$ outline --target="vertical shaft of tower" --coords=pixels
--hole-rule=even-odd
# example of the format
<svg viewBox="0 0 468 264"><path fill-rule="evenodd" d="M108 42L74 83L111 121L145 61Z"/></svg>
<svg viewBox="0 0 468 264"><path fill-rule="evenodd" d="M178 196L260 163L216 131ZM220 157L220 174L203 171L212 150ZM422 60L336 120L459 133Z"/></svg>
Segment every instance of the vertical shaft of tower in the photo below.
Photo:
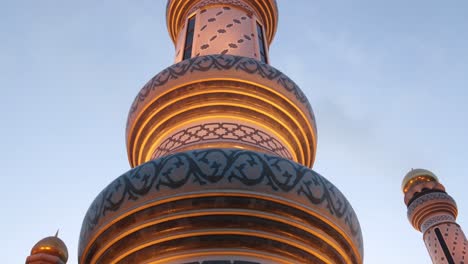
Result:
<svg viewBox="0 0 468 264"><path fill-rule="evenodd" d="M423 233L424 241L428 251L434 264L457 264L468 263L468 243L464 233L461 228L456 222L457 213L458 213L456 204L452 197L446 193L443 185L439 183L438 179L434 174L429 171L421 169L417 169L409 172L404 179L402 186L405 197L404 200L408 208L408 217L414 228Z"/></svg>
<svg viewBox="0 0 468 264"><path fill-rule="evenodd" d="M268 47L276 30L277 16L276 5L273 0L267 1L239 0L234 1L230 0L214 1L201 0L195 1L184 1L174 0L168 2L167 16L168 28L176 46L176 62L195 57L216 54L227 54L252 58L268 63Z"/></svg>
<svg viewBox="0 0 468 264"><path fill-rule="evenodd" d="M220 3L214 3L207 1L198 1L183 17L186 22L181 30L178 31L176 45L176 62L194 57L217 54L228 54L253 58L261 61L267 63L268 59L268 51L265 38L263 23L254 9L242 1L233 2L228 5L220 5Z"/></svg>

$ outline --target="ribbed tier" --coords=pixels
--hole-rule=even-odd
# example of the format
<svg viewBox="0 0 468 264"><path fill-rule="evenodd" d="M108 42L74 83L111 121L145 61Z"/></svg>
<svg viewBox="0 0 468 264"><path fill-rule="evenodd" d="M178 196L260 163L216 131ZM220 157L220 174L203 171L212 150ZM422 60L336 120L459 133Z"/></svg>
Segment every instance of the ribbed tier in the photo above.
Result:
<svg viewBox="0 0 468 264"><path fill-rule="evenodd" d="M306 166L312 166L315 158L317 135L314 116L310 105L306 97L297 85L283 73L269 65L250 58L226 55L210 55L183 61L164 70L147 83L136 98L130 110L127 127L127 149L130 163L133 167L156 158L173 153L196 149L203 149L216 147L245 149L277 155L300 163Z"/></svg>
<svg viewBox="0 0 468 264"><path fill-rule="evenodd" d="M84 220L80 236L79 255L80 263L200 263L219 260L235 263L362 263L362 238L359 224L353 209L341 192L323 177L308 168L286 159L261 153L232 149L207 149L173 154L144 164L121 176L102 191L92 204Z"/></svg>

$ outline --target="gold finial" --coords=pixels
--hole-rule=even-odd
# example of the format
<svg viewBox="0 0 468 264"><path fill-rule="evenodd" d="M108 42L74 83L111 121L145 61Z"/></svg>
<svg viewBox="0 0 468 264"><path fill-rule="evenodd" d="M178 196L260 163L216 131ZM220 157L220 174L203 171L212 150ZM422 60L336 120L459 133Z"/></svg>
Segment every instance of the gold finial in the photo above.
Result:
<svg viewBox="0 0 468 264"><path fill-rule="evenodd" d="M402 189L405 194L411 184L415 182L420 178L425 178L422 180L429 181L434 181L438 182L439 181L436 175L430 171L423 169L415 169L411 168L411 171L407 173L402 182Z"/></svg>
<svg viewBox="0 0 468 264"><path fill-rule="evenodd" d="M64 262L66 263L68 259L68 251L66 246L64 242L59 238L58 237L59 229L54 236L47 237L41 240L33 247L31 251L31 255L39 254L41 253L51 255L58 257Z"/></svg>

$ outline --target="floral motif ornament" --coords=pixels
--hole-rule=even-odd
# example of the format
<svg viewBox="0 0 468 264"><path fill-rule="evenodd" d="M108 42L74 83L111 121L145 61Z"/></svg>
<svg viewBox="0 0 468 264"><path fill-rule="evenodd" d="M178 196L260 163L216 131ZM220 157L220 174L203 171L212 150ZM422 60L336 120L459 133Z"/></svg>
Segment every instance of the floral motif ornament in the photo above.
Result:
<svg viewBox="0 0 468 264"><path fill-rule="evenodd" d="M118 178L100 193L90 207L83 222L80 238L85 241L107 213L117 212L125 202L132 200L136 201L151 192L157 192L163 189L178 189L190 184L204 186L215 185L220 182L241 184L252 187L258 185L269 187L274 192L282 193L290 197L305 197L310 204L306 206L324 210L331 218L335 218L346 225L349 233L362 253L363 247L361 229L356 215L348 201L338 189L321 175L306 167L286 159L257 152L234 149L207 149L178 153L147 162L131 170Z"/></svg>
<svg viewBox="0 0 468 264"><path fill-rule="evenodd" d="M261 77L270 81L274 81L288 93L292 93L296 99L306 108L311 118L315 119L312 108L306 96L294 81L280 71L269 65L254 59L245 57L229 55L208 55L185 60L169 67L164 70L151 79L140 91L133 102L128 115L131 116L140 108L140 104L146 100L152 93L157 92L158 87L165 85L172 80L176 80L187 73L192 72L224 71L233 70L253 75L260 75Z"/></svg>

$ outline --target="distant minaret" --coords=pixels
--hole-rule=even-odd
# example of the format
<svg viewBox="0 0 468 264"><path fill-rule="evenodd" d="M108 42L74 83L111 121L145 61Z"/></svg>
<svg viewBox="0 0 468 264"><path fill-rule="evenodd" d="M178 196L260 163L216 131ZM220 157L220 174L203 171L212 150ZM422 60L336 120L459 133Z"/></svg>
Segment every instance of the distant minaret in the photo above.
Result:
<svg viewBox="0 0 468 264"><path fill-rule="evenodd" d="M404 198L405 203L408 207L408 217L414 228L423 233L425 243L432 260L436 264L461 264L468 263L468 243L464 234L460 226L456 223L456 219L458 211L456 204L452 197L446 193L443 185L439 183L438 179L432 172L421 169L416 169L410 171L403 180L402 188L405 195Z"/></svg>

